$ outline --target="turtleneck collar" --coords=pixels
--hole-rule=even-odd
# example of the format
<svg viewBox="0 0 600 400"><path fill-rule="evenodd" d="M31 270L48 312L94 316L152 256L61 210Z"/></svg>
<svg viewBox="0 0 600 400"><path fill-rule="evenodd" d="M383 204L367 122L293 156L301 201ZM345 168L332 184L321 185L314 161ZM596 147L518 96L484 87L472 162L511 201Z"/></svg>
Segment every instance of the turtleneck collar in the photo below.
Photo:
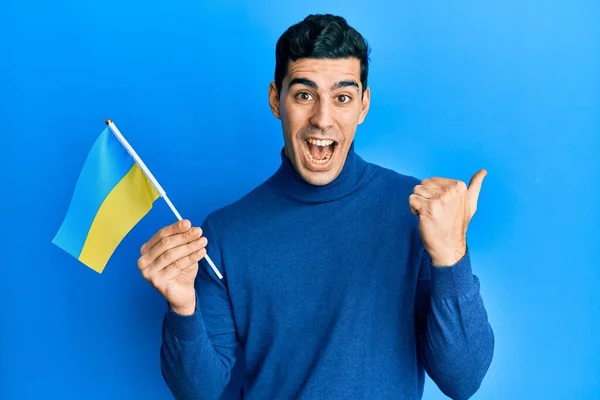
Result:
<svg viewBox="0 0 600 400"><path fill-rule="evenodd" d="M356 189L368 178L367 170L368 163L361 158L354 150L354 140L349 149L346 160L341 172L335 180L328 184L321 186L314 185L307 182L298 174L290 160L285 154L284 148L281 151L281 165L274 175L273 180L276 185L291 198L301 202L316 204L336 200L352 192Z"/></svg>

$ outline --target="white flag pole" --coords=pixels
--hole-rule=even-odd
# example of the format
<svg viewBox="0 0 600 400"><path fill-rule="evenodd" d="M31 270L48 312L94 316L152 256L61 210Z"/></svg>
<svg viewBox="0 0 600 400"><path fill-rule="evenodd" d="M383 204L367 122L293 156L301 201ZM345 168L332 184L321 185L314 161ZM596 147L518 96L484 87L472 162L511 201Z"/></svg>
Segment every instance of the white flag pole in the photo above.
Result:
<svg viewBox="0 0 600 400"><path fill-rule="evenodd" d="M112 120L108 119L107 118L106 123L113 133L139 166L168 205L179 221L183 219L167 196L165 191L155 178L139 156L120 132ZM217 276L222 280L223 277L207 253L205 257L207 261Z"/></svg>

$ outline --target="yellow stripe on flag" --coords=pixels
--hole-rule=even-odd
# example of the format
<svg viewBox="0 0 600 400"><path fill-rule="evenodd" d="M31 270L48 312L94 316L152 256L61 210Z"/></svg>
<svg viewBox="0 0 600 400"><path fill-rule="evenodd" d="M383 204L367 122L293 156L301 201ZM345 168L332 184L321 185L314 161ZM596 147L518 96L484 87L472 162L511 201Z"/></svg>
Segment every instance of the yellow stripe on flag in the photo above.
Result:
<svg viewBox="0 0 600 400"><path fill-rule="evenodd" d="M132 228L151 210L153 203L160 196L136 162L135 162L129 171L107 196L100 207L93 221L79 257L81 262L97 272L101 273L108 261L119 244Z"/></svg>

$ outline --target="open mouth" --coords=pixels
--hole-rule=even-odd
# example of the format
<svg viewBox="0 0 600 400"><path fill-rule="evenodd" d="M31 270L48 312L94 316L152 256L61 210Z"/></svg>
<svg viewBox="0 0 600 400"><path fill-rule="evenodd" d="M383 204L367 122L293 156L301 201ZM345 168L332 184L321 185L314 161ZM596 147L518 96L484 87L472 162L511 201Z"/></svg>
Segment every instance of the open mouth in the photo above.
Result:
<svg viewBox="0 0 600 400"><path fill-rule="evenodd" d="M305 148L305 153L309 161L312 163L320 165L325 164L331 159L337 144L338 143L332 140L320 139L316 139L310 138L305 140L306 145Z"/></svg>

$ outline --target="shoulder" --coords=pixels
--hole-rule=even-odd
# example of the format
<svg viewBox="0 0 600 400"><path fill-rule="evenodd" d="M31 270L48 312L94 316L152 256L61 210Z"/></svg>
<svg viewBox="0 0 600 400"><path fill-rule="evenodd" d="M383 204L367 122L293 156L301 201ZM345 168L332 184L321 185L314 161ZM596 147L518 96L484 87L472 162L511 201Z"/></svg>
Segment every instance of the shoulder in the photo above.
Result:
<svg viewBox="0 0 600 400"><path fill-rule="evenodd" d="M370 162L369 161L369 166L374 172L372 180L374 184L389 192L398 193L404 195L405 193L412 192L416 185L420 184L421 180L414 176L402 173L386 167Z"/></svg>
<svg viewBox="0 0 600 400"><path fill-rule="evenodd" d="M272 203L272 193L270 179L260 184L250 191L241 197L229 203L210 212L206 217L203 224L211 233L220 235L224 232L238 231L239 227L248 226L250 222L264 214L264 210L268 209L270 203Z"/></svg>
<svg viewBox="0 0 600 400"><path fill-rule="evenodd" d="M369 185L366 189L368 192L368 200L371 210L377 210L381 218L388 218L396 221L400 220L412 226L416 222L415 217L412 213L409 206L409 196L414 193L415 186L419 185L421 180L415 176L397 171L374 163L370 163L370 167L374 172Z"/></svg>

